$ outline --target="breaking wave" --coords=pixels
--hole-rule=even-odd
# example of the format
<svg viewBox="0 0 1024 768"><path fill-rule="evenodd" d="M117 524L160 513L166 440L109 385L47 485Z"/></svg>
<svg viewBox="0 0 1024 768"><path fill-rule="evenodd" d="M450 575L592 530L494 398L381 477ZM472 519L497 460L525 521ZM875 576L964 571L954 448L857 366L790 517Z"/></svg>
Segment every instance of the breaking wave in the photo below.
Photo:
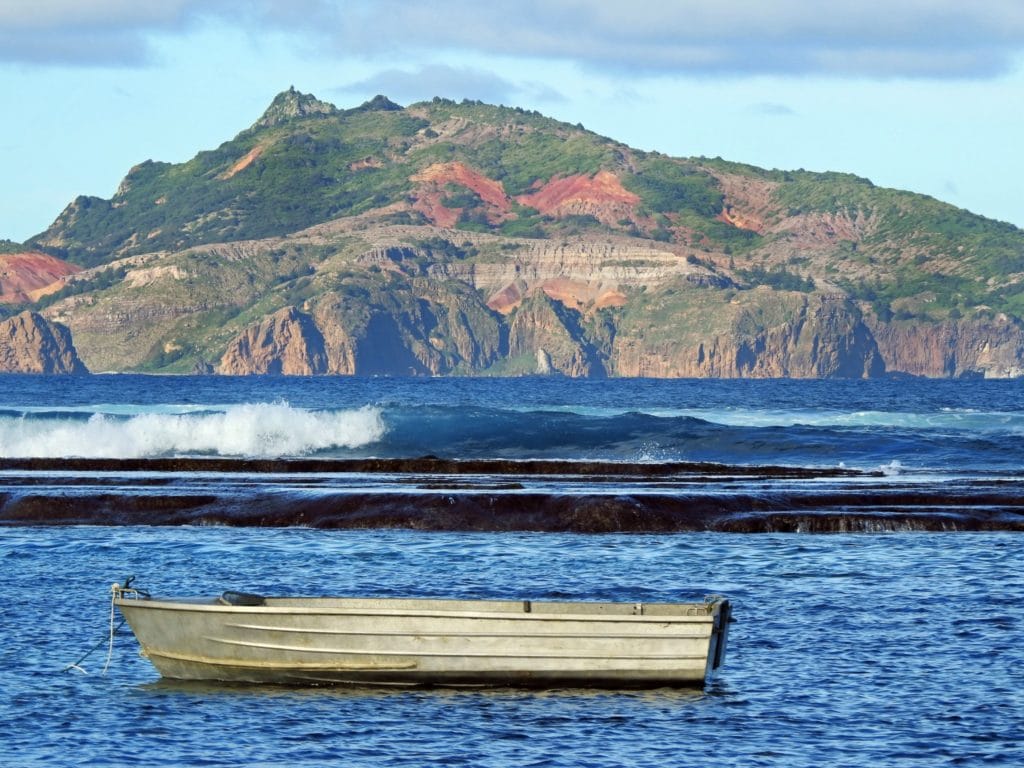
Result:
<svg viewBox="0 0 1024 768"><path fill-rule="evenodd" d="M306 408L278 401L231 405L159 404L0 408L0 458L91 458L134 459L198 456L233 458L406 458L433 456L455 459L551 459L632 462L712 462L736 465L780 465L878 470L894 476L921 471L970 469L1003 472L1024 466L1024 415L1005 412L955 412L913 413L740 408L619 410L605 406L503 407L468 404L412 404L399 401L331 408Z"/></svg>
<svg viewBox="0 0 1024 768"><path fill-rule="evenodd" d="M307 410L293 407L286 403L257 403L227 406L220 410L190 407L131 413L119 409L103 410L81 409L0 411L0 457L11 458L27 457L146 458L185 455L202 455L254 457L302 456L325 451L360 448L378 441L385 432L380 410L370 406L347 410Z"/></svg>

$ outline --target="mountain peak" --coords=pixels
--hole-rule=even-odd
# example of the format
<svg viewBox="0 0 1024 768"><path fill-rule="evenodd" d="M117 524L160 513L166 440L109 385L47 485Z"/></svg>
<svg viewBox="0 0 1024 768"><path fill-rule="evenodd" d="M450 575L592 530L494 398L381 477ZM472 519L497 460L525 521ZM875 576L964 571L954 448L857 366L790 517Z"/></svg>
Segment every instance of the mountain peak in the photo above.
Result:
<svg viewBox="0 0 1024 768"><path fill-rule="evenodd" d="M331 115L337 113L337 108L328 102L322 101L310 94L301 93L292 86L287 90L279 93L273 100L267 109L253 127L271 127L295 119L318 115Z"/></svg>
<svg viewBox="0 0 1024 768"><path fill-rule="evenodd" d="M356 109L359 111L401 111L403 107L387 98L386 96L379 94L373 98L365 102Z"/></svg>

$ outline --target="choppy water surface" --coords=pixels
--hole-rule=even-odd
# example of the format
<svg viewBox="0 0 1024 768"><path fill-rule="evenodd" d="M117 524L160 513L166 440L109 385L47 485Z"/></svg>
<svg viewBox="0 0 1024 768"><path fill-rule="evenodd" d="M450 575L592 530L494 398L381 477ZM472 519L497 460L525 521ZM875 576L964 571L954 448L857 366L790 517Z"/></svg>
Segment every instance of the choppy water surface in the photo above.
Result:
<svg viewBox="0 0 1024 768"><path fill-rule="evenodd" d="M7 603L0 616L3 692L0 702L0 765L244 765L703 766L710 765L821 766L1024 765L1024 555L1019 534L740 535L711 533L656 535L484 534L290 529L21 527L1 531L0 580ZM214 594L227 587L270 593L675 600L722 592L734 599L736 616L726 664L705 691L603 691L298 689L161 683L129 634L118 634L109 673L101 676L106 646L82 662L89 674L61 670L106 634L109 586L131 572L140 575L143 586L162 594Z"/></svg>
<svg viewBox="0 0 1024 768"><path fill-rule="evenodd" d="M1024 380L994 381L737 381L620 379L601 381L558 379L361 379L342 377L178 377L124 376L60 377L7 375L0 378L0 458L81 456L105 458L154 458L170 456L265 457L398 457L595 459L625 461L709 461L742 465L780 463L804 466L888 467L921 470L1015 471L1024 465Z"/></svg>
<svg viewBox="0 0 1024 768"><path fill-rule="evenodd" d="M1024 381L932 382L445 380L100 376L83 377L0 377L0 588L0 765L345 766L925 766L1024 766ZM602 691L297 689L177 684L160 681L125 629L117 636L110 673L102 675L105 645L82 662L89 674L64 670L107 633L110 583L133 573L155 594L214 595L227 588L268 593L687 601L715 592L732 598L736 615L725 665L705 690ZM398 461L373 471L331 467L279 472L280 458L296 462ZM729 534L724 530L864 531L858 534ZM718 462L719 470L663 471L673 463ZM557 462L606 462L617 466L565 472ZM496 460L510 467L452 469L450 464ZM972 527L985 533L923 533Z"/></svg>

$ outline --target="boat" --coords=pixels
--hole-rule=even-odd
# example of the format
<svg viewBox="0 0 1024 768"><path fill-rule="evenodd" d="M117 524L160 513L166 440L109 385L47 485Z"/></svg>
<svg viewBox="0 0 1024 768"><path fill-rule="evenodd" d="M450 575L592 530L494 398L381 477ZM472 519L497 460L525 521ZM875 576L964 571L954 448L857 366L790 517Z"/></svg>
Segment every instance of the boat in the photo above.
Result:
<svg viewBox="0 0 1024 768"><path fill-rule="evenodd" d="M214 598L163 599L114 584L113 601L141 644L141 652L164 678L191 680L302 685L344 684L367 685L614 687L702 686L724 660L731 609L728 599L715 596L691 603L589 602L350 597L273 597L230 591Z"/></svg>

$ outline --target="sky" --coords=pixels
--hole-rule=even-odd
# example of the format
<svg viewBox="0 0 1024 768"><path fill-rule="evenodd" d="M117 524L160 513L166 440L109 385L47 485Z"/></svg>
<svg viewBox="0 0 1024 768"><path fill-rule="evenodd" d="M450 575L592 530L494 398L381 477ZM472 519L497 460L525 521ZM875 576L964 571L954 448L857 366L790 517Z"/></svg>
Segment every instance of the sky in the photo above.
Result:
<svg viewBox="0 0 1024 768"><path fill-rule="evenodd" d="M44 230L78 194L110 197L131 166L148 159L179 163L228 140L255 121L277 93L292 86L345 109L381 93L404 105L438 96L531 108L642 149L683 157L715 156L768 168L851 172L882 185L927 194L979 214L1024 226L1024 0L729 0L516 0L26 0L0 0L0 226L0 238L21 242Z"/></svg>

